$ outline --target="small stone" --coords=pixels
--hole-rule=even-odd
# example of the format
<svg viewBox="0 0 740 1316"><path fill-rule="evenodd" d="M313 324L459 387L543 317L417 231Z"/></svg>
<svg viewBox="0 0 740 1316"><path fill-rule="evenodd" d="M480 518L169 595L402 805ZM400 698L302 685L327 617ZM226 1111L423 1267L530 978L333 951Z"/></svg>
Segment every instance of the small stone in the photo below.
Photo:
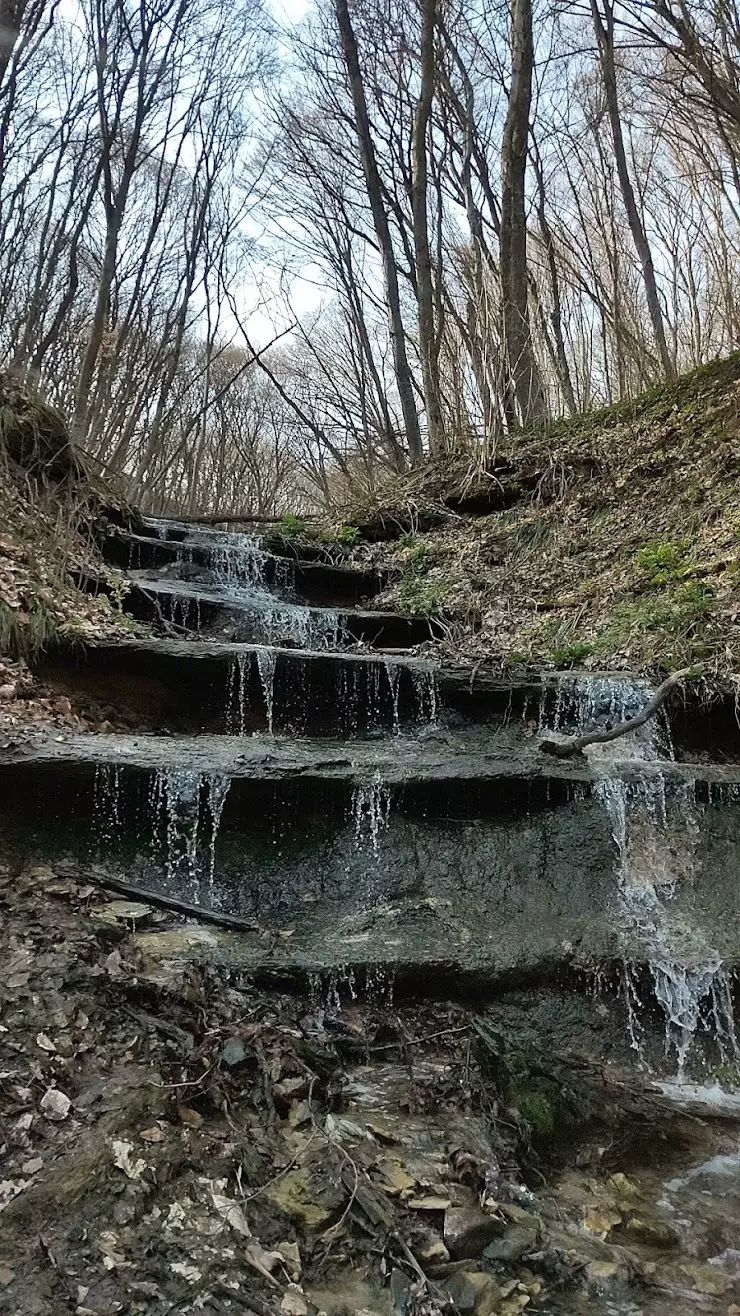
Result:
<svg viewBox="0 0 740 1316"><path fill-rule="evenodd" d="M422 1197L413 1197L408 1200L406 1204L410 1209L421 1211L431 1211L435 1212L448 1211L452 1206L450 1197L444 1197L436 1195L429 1195Z"/></svg>
<svg viewBox="0 0 740 1316"><path fill-rule="evenodd" d="M14 1281L15 1277L15 1272L10 1268L4 1265L0 1265L0 1287L6 1287Z"/></svg>
<svg viewBox="0 0 740 1316"><path fill-rule="evenodd" d="M233 1037L228 1039L223 1048L221 1054L221 1063L230 1068L234 1068L243 1063L247 1058L247 1050L242 1041L238 1037Z"/></svg>
<svg viewBox="0 0 740 1316"><path fill-rule="evenodd" d="M446 1211L444 1225L444 1241L452 1257L456 1259L478 1258L487 1244L502 1234L505 1227L504 1222L497 1217L484 1213L476 1207L454 1207Z"/></svg>
<svg viewBox="0 0 740 1316"><path fill-rule="evenodd" d="M612 1281L617 1278L619 1271L618 1265L614 1262L596 1260L589 1263L585 1269L586 1280L599 1291L609 1287Z"/></svg>
<svg viewBox="0 0 740 1316"><path fill-rule="evenodd" d="M659 1249L668 1250L676 1247L679 1242L678 1234L670 1225L663 1221L657 1220L650 1221L640 1217L634 1216L629 1219L626 1228L628 1233L640 1242Z"/></svg>
<svg viewBox="0 0 740 1316"><path fill-rule="evenodd" d="M39 1172L43 1167L43 1159L39 1157L35 1157L22 1164L21 1169L22 1173L26 1175L32 1175Z"/></svg>
<svg viewBox="0 0 740 1316"><path fill-rule="evenodd" d="M454 1303L456 1310L461 1313L474 1313L474 1316L492 1316L499 1311L502 1300L502 1292L492 1276L478 1272L459 1271L444 1282L444 1287Z"/></svg>
<svg viewBox="0 0 740 1316"><path fill-rule="evenodd" d="M68 1117L72 1104L70 1098L58 1089L51 1088L46 1091L40 1102L40 1108L42 1112L50 1121L62 1121Z"/></svg>
<svg viewBox="0 0 740 1316"><path fill-rule="evenodd" d="M483 1256L488 1260L509 1263L518 1261L528 1253L536 1249L539 1236L539 1232L536 1226L522 1225L511 1225L506 1228L503 1236L495 1239L484 1248Z"/></svg>

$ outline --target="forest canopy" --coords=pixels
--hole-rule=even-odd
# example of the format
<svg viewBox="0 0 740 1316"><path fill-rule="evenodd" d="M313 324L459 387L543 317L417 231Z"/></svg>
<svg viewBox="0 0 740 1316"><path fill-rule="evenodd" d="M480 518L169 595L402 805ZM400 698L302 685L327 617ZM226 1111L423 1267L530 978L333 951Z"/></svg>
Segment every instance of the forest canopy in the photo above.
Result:
<svg viewBox="0 0 740 1316"><path fill-rule="evenodd" d="M70 0L0 0L0 364L70 417L75 442L142 507L162 511L248 510L261 515L337 506L424 461L464 456L484 470L518 431L619 401L737 347L740 314L740 13L733 0L317 0L293 23L259 0Z"/></svg>

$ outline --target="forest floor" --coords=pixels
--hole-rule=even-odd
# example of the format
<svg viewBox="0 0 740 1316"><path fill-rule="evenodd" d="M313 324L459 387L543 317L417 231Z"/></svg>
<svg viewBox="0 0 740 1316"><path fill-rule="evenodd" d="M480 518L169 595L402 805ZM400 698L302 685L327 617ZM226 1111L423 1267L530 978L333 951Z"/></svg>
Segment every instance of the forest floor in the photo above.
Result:
<svg viewBox="0 0 740 1316"><path fill-rule="evenodd" d="M736 1226L726 1215L686 1253L659 1206L665 1173L733 1149L736 1127L682 1116L621 1066L608 1009L595 999L577 1003L563 991L512 991L477 1015L463 1004L393 1002L388 986L341 1003L335 989L288 996L220 976L215 969L151 956L145 949L173 919L149 907L108 898L68 864L18 869L10 860L0 867L0 1114L4 1136L0 1190L0 1314L30 1316L251 1312L257 1316L439 1316L443 1313L512 1316L603 1296L642 1292L685 1302L687 1310L725 1316L740 1293L729 1271L702 1262Z"/></svg>
<svg viewBox="0 0 740 1316"><path fill-rule="evenodd" d="M390 571L390 585L374 606L442 615L449 627L448 651L507 671L531 667L631 670L644 673L699 664L707 684L735 685L740 677L740 352L631 401L599 413L577 417L514 436L485 468L464 458L429 465L383 489L382 500L346 510L346 521L359 528L352 558Z"/></svg>

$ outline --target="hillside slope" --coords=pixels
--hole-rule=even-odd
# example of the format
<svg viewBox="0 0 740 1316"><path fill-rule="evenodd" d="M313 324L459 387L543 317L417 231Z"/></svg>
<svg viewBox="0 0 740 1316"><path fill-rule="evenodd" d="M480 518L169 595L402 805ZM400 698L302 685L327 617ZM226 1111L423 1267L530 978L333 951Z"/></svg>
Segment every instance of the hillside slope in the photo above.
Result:
<svg viewBox="0 0 740 1316"><path fill-rule="evenodd" d="M360 546L356 555L390 569L393 583L377 603L444 615L450 624L450 646L472 659L486 659L502 669L524 665L649 671L701 663L705 677L725 683L740 674L740 356L738 352L631 402L513 437L488 472L461 461L417 472L388 490L382 507L354 509L351 516L364 538L386 540Z"/></svg>
<svg viewBox="0 0 740 1316"><path fill-rule="evenodd" d="M110 585L110 574L94 541L93 528L103 514L116 514L116 496L89 469L72 445L64 419L7 374L0 374L0 679L0 733L14 733L20 724L35 720L86 729L84 710L71 708L69 700L61 700L31 677L26 665L39 651L104 635L130 634L135 625L115 605L116 593L125 589L124 581L113 582L111 599L93 590L97 582Z"/></svg>

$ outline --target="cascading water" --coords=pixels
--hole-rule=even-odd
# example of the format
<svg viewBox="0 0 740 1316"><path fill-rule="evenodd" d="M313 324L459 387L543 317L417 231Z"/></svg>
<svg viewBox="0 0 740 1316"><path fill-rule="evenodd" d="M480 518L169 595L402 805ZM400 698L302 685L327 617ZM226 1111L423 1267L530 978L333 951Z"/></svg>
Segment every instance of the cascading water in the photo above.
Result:
<svg viewBox="0 0 740 1316"><path fill-rule="evenodd" d="M608 813L618 854L618 889L625 958L623 966L623 990L632 1045L640 1053L644 1034L640 1022L640 988L635 963L638 958L647 963L653 995L664 1015L666 1053L675 1057L679 1081L683 1080L693 1044L700 1030L710 1033L723 1063L740 1061L733 1012L730 975L717 952L682 922L671 906L671 896L694 878L696 847L699 835L699 814L694 781L674 786L669 796L661 760L672 755L669 723L665 717L660 725L654 719L619 740L588 748L589 755L605 772L593 789ZM639 713L653 693L647 683L603 677L567 679L557 693L550 723L552 731L575 730L576 734L621 722ZM642 763L641 776L628 779L616 770L605 775L607 765L626 761Z"/></svg>
<svg viewBox="0 0 740 1316"><path fill-rule="evenodd" d="M363 851L368 842L376 859L379 857L379 834L388 828L391 805L391 795L389 787L382 782L377 769L371 781L359 783L355 786L352 797L352 815L354 820L356 849Z"/></svg>
<svg viewBox="0 0 740 1316"><path fill-rule="evenodd" d="M204 880L206 902L212 903L215 893L216 843L224 806L230 785L230 778L217 774L180 770L157 771L153 778L150 790L150 811L152 823L152 843L156 852L163 844L165 873L169 885L179 892L183 891L195 902L202 901Z"/></svg>
<svg viewBox="0 0 740 1316"><path fill-rule="evenodd" d="M276 654L268 648L256 650L259 674L265 699L268 733L272 736L274 729L273 725L274 719L274 686L276 666Z"/></svg>

